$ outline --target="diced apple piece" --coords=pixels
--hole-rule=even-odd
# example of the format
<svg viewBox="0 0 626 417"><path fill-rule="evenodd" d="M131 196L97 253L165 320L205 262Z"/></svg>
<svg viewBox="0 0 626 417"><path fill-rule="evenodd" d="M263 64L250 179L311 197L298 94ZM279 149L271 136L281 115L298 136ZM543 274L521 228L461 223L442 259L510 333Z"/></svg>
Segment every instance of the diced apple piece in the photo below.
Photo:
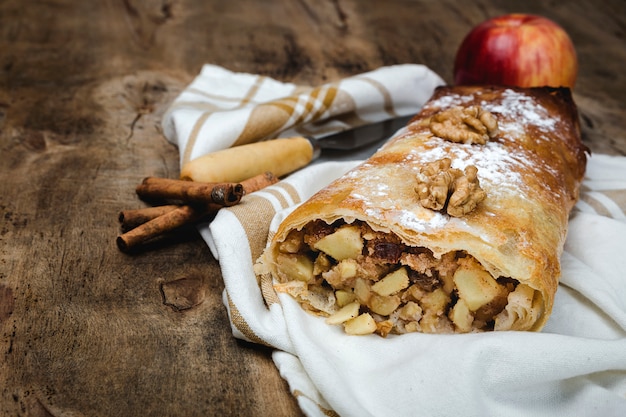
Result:
<svg viewBox="0 0 626 417"><path fill-rule="evenodd" d="M473 316L470 311L464 299L459 299L455 305L451 310L449 314L449 317L460 332L466 333L472 331Z"/></svg>
<svg viewBox="0 0 626 417"><path fill-rule="evenodd" d="M475 261L470 262L464 262L457 270L454 275L454 281L460 298L465 300L470 311L474 312L484 305L490 302L500 294L502 290L496 280Z"/></svg>
<svg viewBox="0 0 626 417"><path fill-rule="evenodd" d="M321 251L339 261L350 258L356 259L362 252L364 244L361 235L359 226L342 226L333 233L326 236L321 239L314 244L314 249Z"/></svg>
<svg viewBox="0 0 626 417"><path fill-rule="evenodd" d="M365 335L374 333L376 331L377 327L376 323L372 317L369 313L364 313L356 317L345 322L344 329L347 334L354 335Z"/></svg>
<svg viewBox="0 0 626 417"><path fill-rule="evenodd" d="M408 320L406 321L412 320L417 322L421 319L422 315L422 308L415 302L409 300L399 311L399 318L403 320Z"/></svg>
<svg viewBox="0 0 626 417"><path fill-rule="evenodd" d="M442 287L445 292L449 294L453 292L454 286L454 282L452 273L447 275L441 275L439 276L440 280L443 284Z"/></svg>
<svg viewBox="0 0 626 417"><path fill-rule="evenodd" d="M347 279L354 278L357 273L357 264L356 260L352 259L346 259L341 261L338 265L340 275L342 279Z"/></svg>
<svg viewBox="0 0 626 417"><path fill-rule="evenodd" d="M417 284L413 284L404 292L403 297L404 301L410 300L413 301L418 301L422 299L426 294L427 292L418 285Z"/></svg>
<svg viewBox="0 0 626 417"><path fill-rule="evenodd" d="M365 305L368 303L371 296L371 292L368 284L366 280L360 278L356 278L354 288L354 293L357 299L361 304Z"/></svg>
<svg viewBox="0 0 626 417"><path fill-rule="evenodd" d="M323 273L322 274L323 279L335 289L344 289L349 286L353 285L357 272L357 262L353 259L346 259L337 264L328 271Z"/></svg>
<svg viewBox="0 0 626 417"><path fill-rule="evenodd" d="M375 313L380 315L387 316L394 312L398 308L401 303L400 297L396 295L386 296L382 296L375 293L371 295L370 301L368 305L371 310Z"/></svg>
<svg viewBox="0 0 626 417"><path fill-rule="evenodd" d="M283 253L290 253L294 254L300 251L303 243L303 231L291 231L284 242L279 244L279 251Z"/></svg>
<svg viewBox="0 0 626 417"><path fill-rule="evenodd" d="M436 333L440 334L445 333L454 333L454 327L452 323L446 315L442 315L426 314L420 321L420 328L423 333Z"/></svg>
<svg viewBox="0 0 626 417"><path fill-rule="evenodd" d="M303 254L281 254L283 253L277 255L277 262L280 268L280 271L290 280L296 280L305 282L309 282L314 278L313 271L313 262L309 257Z"/></svg>
<svg viewBox="0 0 626 417"><path fill-rule="evenodd" d="M331 264L330 260L324 253L320 252L315 260L314 265L313 274L316 276L320 275L325 272L326 272L331 269L332 264Z"/></svg>
<svg viewBox="0 0 626 417"><path fill-rule="evenodd" d="M337 306L342 307L346 305L355 301L356 297L354 293L350 291L342 290L338 290L335 292L335 296L337 301Z"/></svg>
<svg viewBox="0 0 626 417"><path fill-rule="evenodd" d="M411 321L405 325L405 328L406 332L410 333L415 332L419 332L421 328L419 323L414 321Z"/></svg>
<svg viewBox="0 0 626 417"><path fill-rule="evenodd" d="M508 302L507 297L509 293L508 289L504 285L499 285L500 292L489 302L481 306L475 313L475 318L486 322L490 321L498 314L504 309Z"/></svg>
<svg viewBox="0 0 626 417"><path fill-rule="evenodd" d="M440 315L445 311L447 306L451 300L449 295L441 288L438 288L432 292L427 293L420 299L420 304L425 314Z"/></svg>
<svg viewBox="0 0 626 417"><path fill-rule="evenodd" d="M333 325L336 324L340 324L358 316L359 312L360 304L357 302L353 302L346 305L330 316L326 318L326 323Z"/></svg>
<svg viewBox="0 0 626 417"><path fill-rule="evenodd" d="M382 296L386 296L391 295L409 287L409 278L407 273L406 268L403 267L388 274L383 278L379 281L372 285L371 289L378 294Z"/></svg>

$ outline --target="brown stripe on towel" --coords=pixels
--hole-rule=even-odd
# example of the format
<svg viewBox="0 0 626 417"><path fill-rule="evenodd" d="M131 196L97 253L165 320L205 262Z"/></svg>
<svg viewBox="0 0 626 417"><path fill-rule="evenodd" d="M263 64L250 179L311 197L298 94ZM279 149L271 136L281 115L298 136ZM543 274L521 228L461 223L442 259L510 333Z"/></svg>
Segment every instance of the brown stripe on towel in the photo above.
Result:
<svg viewBox="0 0 626 417"><path fill-rule="evenodd" d="M289 206L290 204L287 200L285 196L276 189L268 188L263 191L265 192L272 195L273 196L277 199L280 205L283 209Z"/></svg>
<svg viewBox="0 0 626 417"><path fill-rule="evenodd" d="M283 181L278 183L274 186L282 188L288 195L289 195L293 202L293 204L297 204L301 202L300 196L295 187L292 185ZM284 209L288 206L283 206Z"/></svg>
<svg viewBox="0 0 626 417"><path fill-rule="evenodd" d="M267 346L272 346L255 334L255 333L250 327L241 314L235 304L231 299L229 294L227 294L227 298L229 309L231 321L236 328L248 339L252 342L262 345Z"/></svg>
<svg viewBox="0 0 626 417"><path fill-rule="evenodd" d="M586 191L581 193L580 199L594 209L598 215L619 219L624 219L626 216L626 190L603 190L601 191Z"/></svg>
<svg viewBox="0 0 626 417"><path fill-rule="evenodd" d="M182 163L184 164L190 161L192 152L197 140L199 133L207 120L216 110L203 113L195 122L184 151ZM241 108L250 103L262 84L267 77L263 76L257 76L254 82L241 100L239 104L236 108ZM220 98L218 99L226 101L228 97ZM229 110L235 109L230 107L229 106ZM217 108L218 112L220 109L218 106Z"/></svg>
<svg viewBox="0 0 626 417"><path fill-rule="evenodd" d="M262 295L265 302L268 307L276 303L281 303L276 292L273 285L273 280L271 274L262 274L260 277L260 286Z"/></svg>
<svg viewBox="0 0 626 417"><path fill-rule="evenodd" d="M587 192L580 193L580 200L584 202L590 206L597 214L602 216L611 217L610 213L603 204L602 204L597 200L590 196Z"/></svg>
<svg viewBox="0 0 626 417"><path fill-rule="evenodd" d="M337 97L338 91L337 87L333 85L334 86L328 86L324 88L318 88L313 91L310 98L317 99L318 94L323 93L324 94L321 100L322 104L312 115L310 120L315 121L319 119L330 107L333 103ZM313 101L309 100L307 104L307 110L311 111L313 106L312 105Z"/></svg>
<svg viewBox="0 0 626 417"><path fill-rule="evenodd" d="M247 121L241 133L232 146L237 146L270 138L275 136L278 131L282 128L292 115L293 107L285 104L286 103L271 102L258 105L253 108Z"/></svg>
<svg viewBox="0 0 626 417"><path fill-rule="evenodd" d="M191 155L196 142L197 138L202 127L206 121L213 112L206 112L201 115L196 121L194 125L188 140L185 146L185 150L183 156L182 164L184 165L190 161Z"/></svg>
<svg viewBox="0 0 626 417"><path fill-rule="evenodd" d="M306 398L316 404L319 408L321 412L325 415L329 417L339 417L339 413L338 415L334 410L326 408L320 405L320 404L310 397L306 395L301 391L296 389L293 392L294 397L299 398L297 397L302 397Z"/></svg>
<svg viewBox="0 0 626 417"><path fill-rule="evenodd" d="M387 113L395 118L397 115L394 107L392 98L389 92L385 87L385 86L378 81L367 77L358 77L358 79L367 82L380 91L384 99L384 108Z"/></svg>
<svg viewBox="0 0 626 417"><path fill-rule="evenodd" d="M222 110L223 108L213 103L193 101L176 101L169 107L168 112L170 112L175 109L188 108L186 109L192 108L199 111L208 112L213 112Z"/></svg>
<svg viewBox="0 0 626 417"><path fill-rule="evenodd" d="M617 205L622 211L622 212L626 213L626 190L622 189L623 190L608 190L600 191L604 194L617 204Z"/></svg>
<svg viewBox="0 0 626 417"><path fill-rule="evenodd" d="M248 104L257 93L259 91L260 87L267 78L266 76L257 76L254 83L242 99L239 107L242 107Z"/></svg>
<svg viewBox="0 0 626 417"><path fill-rule="evenodd" d="M274 215L275 211L272 205L267 199L254 195L250 195L238 205L223 209L232 212L240 223L245 231L250 248L251 256L253 264L258 259L266 245L270 222Z"/></svg>

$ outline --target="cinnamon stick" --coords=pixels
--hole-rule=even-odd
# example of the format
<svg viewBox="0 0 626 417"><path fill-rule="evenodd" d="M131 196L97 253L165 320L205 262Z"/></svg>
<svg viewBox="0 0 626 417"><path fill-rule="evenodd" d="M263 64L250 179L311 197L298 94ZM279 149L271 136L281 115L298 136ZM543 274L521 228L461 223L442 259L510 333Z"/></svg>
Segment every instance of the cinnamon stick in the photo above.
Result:
<svg viewBox="0 0 626 417"><path fill-rule="evenodd" d="M127 231L132 229L140 225L180 207L179 205L171 204L173 205L168 205L149 207L137 209L122 210L119 214L119 221L121 224L122 230Z"/></svg>
<svg viewBox="0 0 626 417"><path fill-rule="evenodd" d="M215 203L224 206L230 206L238 203L243 195L244 191L241 184L233 183L204 183L172 179L152 177L146 177L136 189L136 193L142 198L147 199L172 199L192 203Z"/></svg>
<svg viewBox="0 0 626 417"><path fill-rule="evenodd" d="M141 198L168 199L176 199L190 203L181 205L173 204L122 211L119 215L119 220L124 231L116 240L119 249L125 252L160 235L187 224L195 222L205 216L216 212L226 206L231 206L240 202L243 195L252 193L277 182L278 178L272 172L267 172L238 183L196 183L188 181L165 179L147 176L137 188L137 193Z"/></svg>
<svg viewBox="0 0 626 417"><path fill-rule="evenodd" d="M259 190L278 182L278 178L271 172L267 171L267 172L255 176L245 180L241 182L244 191L244 195L247 195L251 193Z"/></svg>
<svg viewBox="0 0 626 417"><path fill-rule="evenodd" d="M208 203L218 204L222 206L229 207L239 203L244 194L244 187L240 184L235 184L226 183L222 184L216 184L212 189L210 195L211 199ZM192 199L187 201L193 201Z"/></svg>
<svg viewBox="0 0 626 417"><path fill-rule="evenodd" d="M182 205L160 216L146 222L129 231L118 236L116 241L119 249L123 251L127 251L143 243L164 233L175 229L186 224L199 220L206 212L204 208L188 205Z"/></svg>

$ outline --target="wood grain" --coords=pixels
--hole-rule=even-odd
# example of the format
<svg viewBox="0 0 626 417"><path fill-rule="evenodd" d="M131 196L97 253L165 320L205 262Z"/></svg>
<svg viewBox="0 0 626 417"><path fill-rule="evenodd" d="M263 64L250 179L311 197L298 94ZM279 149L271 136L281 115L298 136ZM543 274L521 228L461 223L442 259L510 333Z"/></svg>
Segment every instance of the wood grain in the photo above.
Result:
<svg viewBox="0 0 626 417"><path fill-rule="evenodd" d="M296 401L271 361L271 351L234 340L221 299L222 285L219 266L193 228L166 237L136 255L122 254L115 245L119 210L142 207L133 190L145 176L178 177L178 150L166 141L160 131L161 116L173 98L195 77L203 64L210 63L302 84L317 84L383 66L409 62L426 64L451 83L451 65L457 45L472 26L490 16L513 11L538 13L558 21L571 34L579 53L580 73L574 96L580 108L585 143L595 152L626 155L626 81L624 77L626 5L622 0L574 1L568 2L481 0L475 2L398 0L381 3L371 0L274 0L270 1L168 0L33 1L5 0L0 3L0 309L0 416L115 416L119 415L188 416L222 415L289 416L300 415ZM185 298L177 304L166 298L174 294Z"/></svg>

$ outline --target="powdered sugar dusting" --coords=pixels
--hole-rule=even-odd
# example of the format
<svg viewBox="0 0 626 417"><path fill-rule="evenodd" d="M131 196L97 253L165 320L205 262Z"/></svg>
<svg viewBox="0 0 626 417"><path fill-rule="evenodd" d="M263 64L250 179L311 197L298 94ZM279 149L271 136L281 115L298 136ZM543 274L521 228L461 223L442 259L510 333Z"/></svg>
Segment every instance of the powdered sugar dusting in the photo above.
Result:
<svg viewBox="0 0 626 417"><path fill-rule="evenodd" d="M532 97L526 96L512 90L505 90L502 94L502 101L498 104L490 103L484 101L480 103L482 107L494 113L499 113L508 118L522 122L534 125L541 130L553 131L557 120L550 116L546 109L536 104Z"/></svg>
<svg viewBox="0 0 626 417"><path fill-rule="evenodd" d="M468 165L475 165L478 169L478 177L481 183L489 183L497 190L520 187L524 183L514 167L520 167L530 170L537 170L536 166L521 149L515 150L504 145L503 141L517 141L521 136L526 134L527 128L531 126L535 128L533 140L538 140L546 138L542 133L554 133L559 121L558 116L550 115L547 109L538 104L533 97L511 89L505 89L500 95L497 101L482 100L480 93L464 95L452 94L443 96L429 103L428 107L436 109L442 109L466 105L470 103L478 103L483 109L495 114L498 120L501 141L490 141L478 148L473 145L461 145L455 146L450 149L433 144L433 150L419 153L419 159L429 162L448 156L453 160L453 167L463 169Z"/></svg>
<svg viewBox="0 0 626 417"><path fill-rule="evenodd" d="M523 133L524 126L529 124L535 126L538 130L546 132L551 132L555 130L557 123L557 119L549 115L547 110L536 103L532 97L522 94L511 89L507 89L502 92L500 102L493 102L482 100L478 103L482 108L493 113L501 114L506 119L499 123L499 127L502 132L517 134ZM471 94L466 95L450 94L451 95L442 96L429 103L425 108L445 109L457 106L461 106L476 100L475 96Z"/></svg>
<svg viewBox="0 0 626 417"><path fill-rule="evenodd" d="M449 94L451 95L442 96L428 103L424 108L447 108L451 107L456 106L470 102L475 99L473 95L466 95L462 96L458 94Z"/></svg>
<svg viewBox="0 0 626 417"><path fill-rule="evenodd" d="M480 104L482 108L493 113L498 113L509 119L509 123L516 123L519 131L522 128L521 123L535 125L539 130L546 131L551 131L555 130L556 120L550 117L546 109L535 103L532 97L524 95L510 89L506 89L502 94L502 100L498 103L483 101Z"/></svg>
<svg viewBox="0 0 626 417"><path fill-rule="evenodd" d="M512 166L527 166L531 163L521 155L513 154L501 144L496 142L488 142L477 150L477 145L469 145L459 144L449 149L443 147L436 143L440 139L432 138L433 147L425 151L413 151L406 158L420 161L413 166L416 173L425 164L448 156L452 161L452 167L463 170L469 165L474 165L478 170L478 177L482 185L491 185L496 191L504 186L518 188L522 181L520 174L514 170Z"/></svg>
<svg viewBox="0 0 626 417"><path fill-rule="evenodd" d="M425 231L431 229L435 229L443 227L449 220L449 216L434 211L424 212L430 214L427 216L419 216L414 212L407 210L403 210L398 213L397 219L398 223L410 229L420 231Z"/></svg>
<svg viewBox="0 0 626 417"><path fill-rule="evenodd" d="M382 224L397 224L409 230L424 232L449 227L457 228L462 227L463 219L452 218L445 213L423 209L413 193L416 173L427 164L446 157L451 159L453 168L463 170L470 165L476 166L481 187L491 196L496 208L499 195L513 194L523 198L531 198L522 173L546 168L537 167L521 142L528 139L527 128L533 127L533 140L540 140L543 131L547 135L555 130L559 121L552 116L530 96L508 89L502 92L497 101L482 100L480 93L464 95L452 94L442 96L428 103L424 108L436 110L476 104L497 116L500 133L499 137L483 145L456 143L422 132L414 149L404 154L402 161L382 165L366 162L348 175L355 181L353 191L347 199L359 202L367 216L379 219ZM411 141L411 133L406 139Z"/></svg>
<svg viewBox="0 0 626 417"><path fill-rule="evenodd" d="M386 176L378 175L363 175L363 171L377 170L376 166L365 162L359 169L348 174L355 182L353 190L346 199L359 202L366 216L372 219L379 219L381 224L399 224L410 230L424 232L443 227L449 220L449 216L435 211L425 210L418 203L413 192L414 187L413 178L401 186L410 189L408 193L391 187L388 182Z"/></svg>

